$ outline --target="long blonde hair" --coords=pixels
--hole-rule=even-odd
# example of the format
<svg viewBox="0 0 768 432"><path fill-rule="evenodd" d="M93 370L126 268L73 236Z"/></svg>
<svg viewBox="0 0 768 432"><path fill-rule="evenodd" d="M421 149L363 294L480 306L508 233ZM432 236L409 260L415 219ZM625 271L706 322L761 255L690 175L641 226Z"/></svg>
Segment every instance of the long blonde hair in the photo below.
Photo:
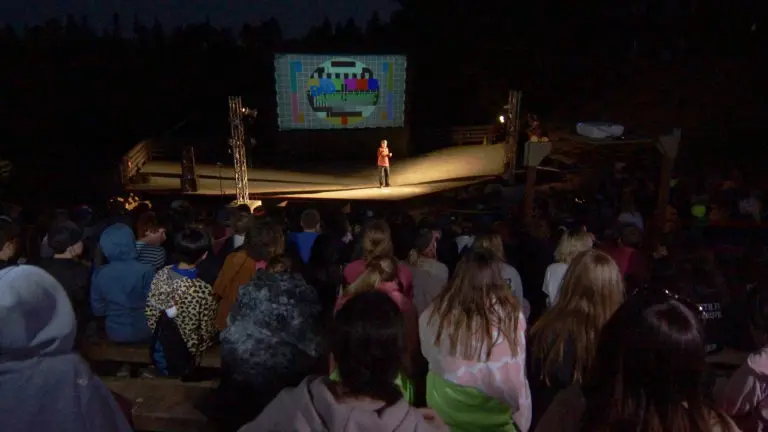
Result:
<svg viewBox="0 0 768 432"><path fill-rule="evenodd" d="M394 249L391 237L391 232L390 228L386 222L382 220L375 220L365 227L362 240L363 257L366 262L373 258L379 256L394 256Z"/></svg>
<svg viewBox="0 0 768 432"><path fill-rule="evenodd" d="M365 272L346 288L345 294L352 296L363 292L372 291L378 288L382 283L396 281L398 278L398 262L394 257L388 256L374 257L367 262Z"/></svg>
<svg viewBox="0 0 768 432"><path fill-rule="evenodd" d="M564 277L558 300L551 309L547 310L530 331L528 341L532 348L532 359L541 363L542 378L549 384L549 379L562 362L566 346L574 348L574 360L573 383L580 383L585 373L594 360L600 330L624 300L625 291L620 270L611 257L603 252L595 250L589 250L581 253L572 260Z"/></svg>
<svg viewBox="0 0 768 432"><path fill-rule="evenodd" d="M592 249L594 242L594 235L586 231L581 231L571 235L566 229L562 228L563 233L554 254L556 261L560 263L569 264L575 256L584 251Z"/></svg>
<svg viewBox="0 0 768 432"><path fill-rule="evenodd" d="M459 263L453 276L446 287L436 298L428 321L430 325L437 321L437 330L434 343L440 345L445 333L449 342L449 355L469 361L479 361L490 356L499 334L505 338L513 354L518 354L518 322L521 306L501 275L500 263L496 259L493 251L482 248L473 248Z"/></svg>

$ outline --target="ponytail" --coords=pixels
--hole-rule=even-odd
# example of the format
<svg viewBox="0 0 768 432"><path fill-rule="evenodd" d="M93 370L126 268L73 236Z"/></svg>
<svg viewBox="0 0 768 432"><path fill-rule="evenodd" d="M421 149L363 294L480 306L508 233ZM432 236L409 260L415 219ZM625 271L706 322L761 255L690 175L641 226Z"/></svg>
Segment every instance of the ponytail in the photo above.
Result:
<svg viewBox="0 0 768 432"><path fill-rule="evenodd" d="M353 295L377 289L382 283L396 280L398 277L398 263L392 256L385 256L383 257L376 257L367 262L365 271L360 277L347 287L346 294Z"/></svg>
<svg viewBox="0 0 768 432"><path fill-rule="evenodd" d="M347 287L344 294L352 296L361 293L375 290L382 282L382 278L378 271L371 269L364 272L360 277Z"/></svg>

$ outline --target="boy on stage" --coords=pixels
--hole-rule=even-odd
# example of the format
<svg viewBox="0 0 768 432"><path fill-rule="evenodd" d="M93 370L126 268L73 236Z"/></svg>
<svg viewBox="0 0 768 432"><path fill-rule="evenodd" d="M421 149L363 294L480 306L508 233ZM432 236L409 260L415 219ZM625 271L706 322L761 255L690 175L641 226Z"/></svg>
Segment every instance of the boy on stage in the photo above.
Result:
<svg viewBox="0 0 768 432"><path fill-rule="evenodd" d="M379 147L378 152L379 183L380 187L390 187L390 165L389 160L392 156L392 154L388 148L388 144L387 140L382 140Z"/></svg>

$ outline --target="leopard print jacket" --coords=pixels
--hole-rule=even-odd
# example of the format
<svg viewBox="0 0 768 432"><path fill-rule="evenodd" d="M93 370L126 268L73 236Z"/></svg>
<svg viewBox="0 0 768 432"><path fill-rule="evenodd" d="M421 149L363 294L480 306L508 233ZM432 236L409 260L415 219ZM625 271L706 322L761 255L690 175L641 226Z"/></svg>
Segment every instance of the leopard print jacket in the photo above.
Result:
<svg viewBox="0 0 768 432"><path fill-rule="evenodd" d="M214 322L217 306L212 287L200 279L191 279L179 274L172 270L172 266L168 266L158 271L152 282L150 291L145 310L148 325L154 331L156 323L160 313L174 306L177 310L177 314L174 319L191 354L200 357L211 344L216 332Z"/></svg>

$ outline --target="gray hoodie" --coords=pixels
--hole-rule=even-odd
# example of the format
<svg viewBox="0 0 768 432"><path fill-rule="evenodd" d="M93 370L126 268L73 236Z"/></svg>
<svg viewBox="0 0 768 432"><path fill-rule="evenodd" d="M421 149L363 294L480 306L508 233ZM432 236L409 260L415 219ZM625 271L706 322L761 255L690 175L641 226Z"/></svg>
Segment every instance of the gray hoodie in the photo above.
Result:
<svg viewBox="0 0 768 432"><path fill-rule="evenodd" d="M98 377L94 376L85 361L72 351L76 332L75 316L65 291L57 281L42 269L31 266L11 266L0 271L0 431L112 432L128 432L132 430L110 393Z"/></svg>
<svg viewBox="0 0 768 432"><path fill-rule="evenodd" d="M283 390L264 410L257 418L240 429L240 432L276 432L280 431L303 432L419 432L448 431L447 427L435 427L426 422L420 412L402 399L393 405L385 408L382 403L367 402L339 403L326 385L326 377L307 377L298 387Z"/></svg>

